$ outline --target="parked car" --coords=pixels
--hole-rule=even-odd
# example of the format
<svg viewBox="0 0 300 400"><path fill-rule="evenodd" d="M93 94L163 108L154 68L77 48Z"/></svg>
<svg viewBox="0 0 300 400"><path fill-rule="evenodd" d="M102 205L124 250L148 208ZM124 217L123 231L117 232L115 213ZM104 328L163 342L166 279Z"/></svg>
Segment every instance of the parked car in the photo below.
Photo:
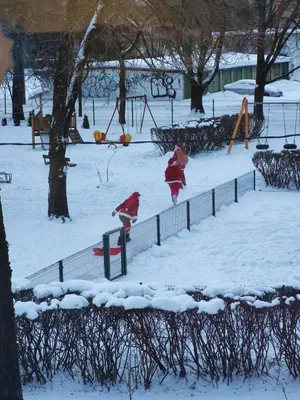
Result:
<svg viewBox="0 0 300 400"><path fill-rule="evenodd" d="M253 95L255 90L256 84L255 80L249 79L243 79L232 83L224 85L224 90L226 91L230 91L243 95ZM283 96L283 92L278 89L271 84L267 84L266 83L265 88L264 96L276 97L280 97Z"/></svg>

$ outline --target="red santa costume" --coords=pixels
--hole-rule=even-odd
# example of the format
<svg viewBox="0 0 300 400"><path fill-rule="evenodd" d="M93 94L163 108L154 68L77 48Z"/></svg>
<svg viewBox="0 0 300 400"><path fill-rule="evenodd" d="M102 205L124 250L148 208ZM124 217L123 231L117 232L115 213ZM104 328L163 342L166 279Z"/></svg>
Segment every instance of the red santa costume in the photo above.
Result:
<svg viewBox="0 0 300 400"><path fill-rule="evenodd" d="M140 194L138 192L134 192L133 194L122 203L113 211L112 216L119 215L120 220L122 223L126 233L126 241L130 240L129 234L131 227L131 220L134 224L135 223L138 217L139 201ZM120 239L117 243L119 244Z"/></svg>
<svg viewBox="0 0 300 400"><path fill-rule="evenodd" d="M175 147L173 156L176 160L182 170L183 174L183 185L186 186L186 181L185 177L184 170L188 162L188 157L185 152L181 144L177 144Z"/></svg>
<svg viewBox="0 0 300 400"><path fill-rule="evenodd" d="M182 170L178 164L175 158L171 158L168 163L168 167L165 171L165 182L168 183L171 191L171 196L173 204L175 205L177 204L177 200L179 193L179 191L182 187L184 176Z"/></svg>

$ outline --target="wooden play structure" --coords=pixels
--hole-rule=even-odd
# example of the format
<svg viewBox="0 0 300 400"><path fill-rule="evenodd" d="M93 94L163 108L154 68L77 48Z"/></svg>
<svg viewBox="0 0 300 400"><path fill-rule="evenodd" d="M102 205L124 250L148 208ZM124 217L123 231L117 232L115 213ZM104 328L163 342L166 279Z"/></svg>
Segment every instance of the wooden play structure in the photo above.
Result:
<svg viewBox="0 0 300 400"><path fill-rule="evenodd" d="M79 143L83 143L83 140L77 128L77 124L76 113L74 113L71 118L71 119L69 127L69 138L70 138L72 143L75 144Z"/></svg>
<svg viewBox="0 0 300 400"><path fill-rule="evenodd" d="M35 149L36 144L35 137L40 137L41 145L43 150L49 151L50 143L50 138L49 134L50 130L50 119L46 117L43 117L40 112L35 116L31 116L32 140L32 148ZM71 118L69 129L69 135L68 135L70 139L73 144L79 143L83 143L83 139L77 129L76 112Z"/></svg>
<svg viewBox="0 0 300 400"><path fill-rule="evenodd" d="M227 154L230 154L231 150L237 134L240 123L242 119L243 113L245 116L245 148L248 149L249 141L249 124L248 105L248 101L245 97L242 102L242 104L238 118L233 132L230 141L230 143L228 147Z"/></svg>
<svg viewBox="0 0 300 400"><path fill-rule="evenodd" d="M39 112L36 116L32 116L31 118L32 138L32 148L35 149L36 142L35 141L35 137L40 137L41 143L43 150L49 150L49 143L50 139L49 135L50 127L50 120L51 119L42 117L40 113Z"/></svg>

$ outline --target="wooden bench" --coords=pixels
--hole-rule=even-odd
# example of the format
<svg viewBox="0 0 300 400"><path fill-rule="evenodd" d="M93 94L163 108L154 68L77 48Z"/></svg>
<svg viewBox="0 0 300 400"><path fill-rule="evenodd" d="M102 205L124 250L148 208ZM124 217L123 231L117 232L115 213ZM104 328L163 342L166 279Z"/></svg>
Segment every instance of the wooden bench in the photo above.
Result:
<svg viewBox="0 0 300 400"><path fill-rule="evenodd" d="M66 166L71 168L72 167L76 167L77 165L76 163L72 163L70 162L70 158L65 158L65 164ZM50 157L51 156L43 154L45 155L43 155L44 163L45 165L49 165L50 163Z"/></svg>

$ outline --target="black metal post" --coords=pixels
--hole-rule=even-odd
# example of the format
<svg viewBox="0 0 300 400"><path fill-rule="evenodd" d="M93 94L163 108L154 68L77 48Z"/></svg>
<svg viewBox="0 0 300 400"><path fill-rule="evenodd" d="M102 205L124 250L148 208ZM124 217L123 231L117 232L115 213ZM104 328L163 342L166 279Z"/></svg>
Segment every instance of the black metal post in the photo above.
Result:
<svg viewBox="0 0 300 400"><path fill-rule="evenodd" d="M190 201L187 201L187 228L190 232L190 221L191 223L190 218Z"/></svg>
<svg viewBox="0 0 300 400"><path fill-rule="evenodd" d="M171 124L175 123L174 122L174 109L173 104L173 100L171 97Z"/></svg>
<svg viewBox="0 0 300 400"><path fill-rule="evenodd" d="M160 224L160 216L158 215L156 216L157 228L157 245L160 246L161 246L161 239Z"/></svg>
<svg viewBox="0 0 300 400"><path fill-rule="evenodd" d="M256 188L256 170L254 170L253 173L253 189L255 192Z"/></svg>
<svg viewBox="0 0 300 400"><path fill-rule="evenodd" d="M215 101L213 98L212 102L212 106L213 118L215 117Z"/></svg>
<svg viewBox="0 0 300 400"><path fill-rule="evenodd" d="M122 275L127 275L127 265L126 246L126 233L124 227L120 228L121 247L121 269Z"/></svg>
<svg viewBox="0 0 300 400"><path fill-rule="evenodd" d="M80 87L78 95L78 111L79 117L82 117L82 87Z"/></svg>
<svg viewBox="0 0 300 400"><path fill-rule="evenodd" d="M131 115L132 125L130 126L134 127L134 108L133 99L131 99Z"/></svg>
<svg viewBox="0 0 300 400"><path fill-rule="evenodd" d="M110 280L110 243L109 234L104 234L103 237L103 241L104 259L104 274L106 279Z"/></svg>
<svg viewBox="0 0 300 400"><path fill-rule="evenodd" d="M7 109L7 105L6 90L6 82L4 85L4 114L6 117Z"/></svg>
<svg viewBox="0 0 300 400"><path fill-rule="evenodd" d="M237 204L238 200L238 181L236 177L234 181L234 187L235 185L234 190L235 193L234 194L234 200Z"/></svg>
<svg viewBox="0 0 300 400"><path fill-rule="evenodd" d="M63 260L60 260L59 263L59 282L64 282L63 269Z"/></svg>
<svg viewBox="0 0 300 400"><path fill-rule="evenodd" d="M216 214L215 199L215 189L212 189L212 215L215 216Z"/></svg>
<svg viewBox="0 0 300 400"><path fill-rule="evenodd" d="M95 109L94 98L92 101L93 116L93 124L95 127Z"/></svg>

